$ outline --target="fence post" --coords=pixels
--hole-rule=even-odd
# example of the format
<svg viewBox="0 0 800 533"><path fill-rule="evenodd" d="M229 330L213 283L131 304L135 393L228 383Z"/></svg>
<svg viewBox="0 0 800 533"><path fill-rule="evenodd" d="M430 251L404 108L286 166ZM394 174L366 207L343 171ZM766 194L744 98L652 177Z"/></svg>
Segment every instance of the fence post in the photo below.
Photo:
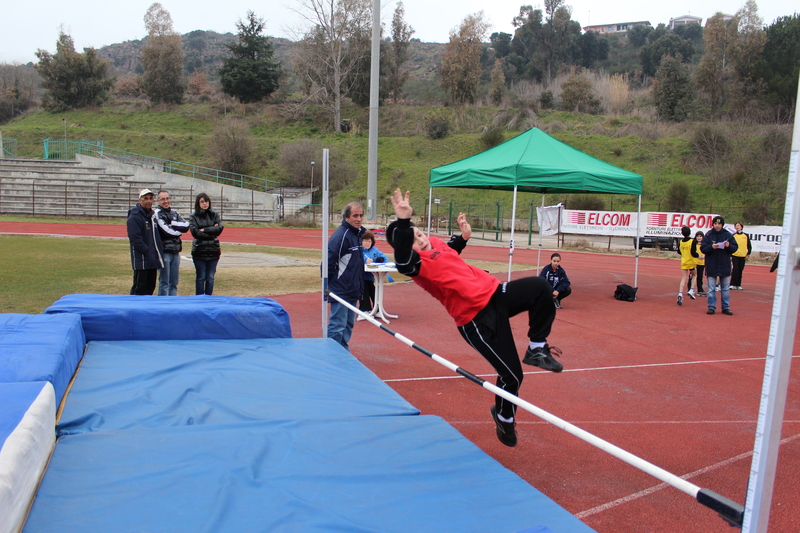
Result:
<svg viewBox="0 0 800 533"><path fill-rule="evenodd" d="M43 143L43 158L44 160L48 160L49 152L49 139L45 139Z"/></svg>
<svg viewBox="0 0 800 533"><path fill-rule="evenodd" d="M65 181L65 198L64 205L65 211L64 215L66 219L68 216L68 182Z"/></svg>
<svg viewBox="0 0 800 533"><path fill-rule="evenodd" d="M36 203L35 196L35 181L32 180L31 184L32 188L32 192L31 196L32 200L32 216L35 217L35 201Z"/></svg>
<svg viewBox="0 0 800 533"><path fill-rule="evenodd" d="M251 190L251 222L254 222L254 190Z"/></svg>
<svg viewBox="0 0 800 533"><path fill-rule="evenodd" d="M100 182L96 182L96 215L99 219L100 195Z"/></svg>

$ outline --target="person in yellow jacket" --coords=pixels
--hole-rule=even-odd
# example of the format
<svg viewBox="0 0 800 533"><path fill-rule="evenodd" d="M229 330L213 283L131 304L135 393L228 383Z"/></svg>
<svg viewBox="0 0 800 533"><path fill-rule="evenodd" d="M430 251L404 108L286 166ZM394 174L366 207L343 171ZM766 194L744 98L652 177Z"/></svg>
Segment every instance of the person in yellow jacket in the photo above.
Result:
<svg viewBox="0 0 800 533"><path fill-rule="evenodd" d="M705 268L705 256L701 251L700 247L704 237L704 233L701 231L697 231L694 238L693 248L698 254L695 259L696 269L696 283L697 295L702 297L706 296L703 285L703 279Z"/></svg>
<svg viewBox="0 0 800 533"><path fill-rule="evenodd" d="M732 254L732 268L731 289L739 290L743 290L741 284L743 271L745 263L752 251L751 243L748 235L743 232L743 224L738 221L735 225L736 231L733 236L738 245L738 250Z"/></svg>
<svg viewBox="0 0 800 533"><path fill-rule="evenodd" d="M690 237L691 233L691 229L687 226L683 226L681 230L683 237L679 244L678 252L681 257L681 269L682 273L677 300L679 306L683 305L683 290L688 286L688 290L687 294L692 300L696 299L693 279L696 280L696 276L691 276L694 272L696 263L695 260L699 255L696 247L695 240Z"/></svg>

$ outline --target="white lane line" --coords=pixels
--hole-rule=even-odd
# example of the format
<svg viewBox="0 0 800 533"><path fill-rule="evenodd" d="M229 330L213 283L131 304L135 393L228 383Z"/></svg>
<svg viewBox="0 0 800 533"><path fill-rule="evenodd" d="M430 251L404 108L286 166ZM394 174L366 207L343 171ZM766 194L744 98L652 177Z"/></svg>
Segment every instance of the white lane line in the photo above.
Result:
<svg viewBox="0 0 800 533"><path fill-rule="evenodd" d="M602 512L623 504L640 498L670 486L664 482L660 484L644 490L587 510L580 512L574 515L580 519ZM729 465L735 462L752 457L754 452L750 451L739 455L714 464L680 477L687 480L697 476ZM800 438L800 434L785 438L779 442L783 445Z"/></svg>
<svg viewBox="0 0 800 533"><path fill-rule="evenodd" d="M724 364L738 362L763 361L767 356L762 357L721 360L693 361L666 363L660 363L629 365L612 366L588 368L570 369L564 369L563 373L578 372L587 372L607 370L630 369L634 368L663 367L703 364ZM444 376L438 376L407 378L385 379L384 382L396 382L421 381L447 379L464 379L459 375L448 375ZM538 371L524 372L525 375L540 374L546 374L551 372L542 370ZM475 374L483 378L497 375L493 373L491 374ZM792 358L798 358L800 355L793 355Z"/></svg>

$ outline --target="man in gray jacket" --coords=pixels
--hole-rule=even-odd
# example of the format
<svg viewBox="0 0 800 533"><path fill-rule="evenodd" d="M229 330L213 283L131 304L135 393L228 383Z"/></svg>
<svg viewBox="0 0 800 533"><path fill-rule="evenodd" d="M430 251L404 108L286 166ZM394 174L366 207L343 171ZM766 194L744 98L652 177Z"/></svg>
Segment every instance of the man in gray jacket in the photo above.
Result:
<svg viewBox="0 0 800 533"><path fill-rule="evenodd" d="M153 295L156 285L158 269L163 268L164 264L162 257L163 247L160 234L157 228L156 215L152 208L155 194L149 189L142 189L139 194L138 204L128 211L127 230L129 240L132 265L134 273L130 295Z"/></svg>

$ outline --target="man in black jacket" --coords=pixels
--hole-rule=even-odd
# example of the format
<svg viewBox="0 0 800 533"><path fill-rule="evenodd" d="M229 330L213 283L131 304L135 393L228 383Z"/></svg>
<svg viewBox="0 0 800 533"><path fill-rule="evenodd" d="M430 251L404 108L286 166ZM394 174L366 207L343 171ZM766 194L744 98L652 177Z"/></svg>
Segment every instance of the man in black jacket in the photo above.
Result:
<svg viewBox="0 0 800 533"><path fill-rule="evenodd" d="M712 222L712 229L706 233L701 244L701 251L705 256L705 273L707 277L708 292L707 301L708 309L707 314L712 315L716 313L717 294L716 296L717 277L720 281L720 292L722 307L722 314L727 315L734 314L730 308L730 298L729 293L731 277L731 255L738 250L738 244L731 233L724 229L724 218L720 216L715 216Z"/></svg>
<svg viewBox="0 0 800 533"><path fill-rule="evenodd" d="M159 286L158 295L178 296L177 286L179 281L180 254L182 250L181 235L189 230L189 223L175 210L171 208L171 198L169 192L162 190L157 194L157 202L159 206L155 211L159 230L164 250L163 257L164 267L159 270Z"/></svg>
<svg viewBox="0 0 800 533"><path fill-rule="evenodd" d="M165 266L162 258L163 248L160 233L157 228L156 214L152 209L154 194L150 189L142 189L139 194L138 204L128 211L127 230L130 246L131 259L134 273L130 295L152 295L155 291L158 270Z"/></svg>

